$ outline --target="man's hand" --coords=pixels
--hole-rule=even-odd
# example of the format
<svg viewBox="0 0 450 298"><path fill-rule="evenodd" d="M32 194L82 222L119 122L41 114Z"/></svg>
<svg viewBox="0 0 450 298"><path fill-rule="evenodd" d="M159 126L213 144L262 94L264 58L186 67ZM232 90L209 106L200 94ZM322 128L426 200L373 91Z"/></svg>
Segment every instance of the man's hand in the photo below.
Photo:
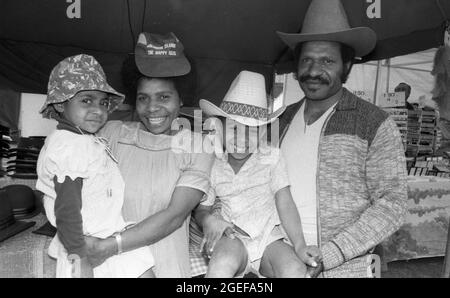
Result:
<svg viewBox="0 0 450 298"><path fill-rule="evenodd" d="M322 261L322 255L320 249L316 246L306 246L296 249L296 253L300 260L309 266L313 267L317 267L318 263Z"/></svg>
<svg viewBox="0 0 450 298"><path fill-rule="evenodd" d="M200 251L203 251L204 248L209 257L212 253L216 244L224 234L229 238L234 239L234 235L233 224L224 220L213 215L209 215L204 219L203 224L203 230L204 236L200 247Z"/></svg>
<svg viewBox="0 0 450 298"><path fill-rule="evenodd" d="M88 252L88 257L87 255L88 260L92 267L96 267L100 265L107 259L117 253L117 247L115 239L113 238L100 239L95 237L85 236L85 241L87 246Z"/></svg>
<svg viewBox="0 0 450 298"><path fill-rule="evenodd" d="M313 277L317 277L318 274L323 270L322 259L322 255L320 249L316 246L306 246L296 249L296 253L300 260L305 263L308 267L305 277L309 278Z"/></svg>

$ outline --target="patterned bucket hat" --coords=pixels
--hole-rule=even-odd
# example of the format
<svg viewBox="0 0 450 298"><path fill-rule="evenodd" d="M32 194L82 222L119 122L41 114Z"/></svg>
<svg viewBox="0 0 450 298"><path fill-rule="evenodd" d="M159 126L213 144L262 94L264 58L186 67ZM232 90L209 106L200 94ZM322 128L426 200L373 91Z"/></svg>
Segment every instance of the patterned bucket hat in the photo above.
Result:
<svg viewBox="0 0 450 298"><path fill-rule="evenodd" d="M57 64L53 69L49 77L47 99L40 111L44 118L52 118L56 112L52 104L61 103L69 100L81 91L88 90L96 90L105 92L111 95L111 103L109 112L115 110L123 101L125 96L115 90L107 83L106 76L101 66L96 59L92 56L84 54L68 57Z"/></svg>

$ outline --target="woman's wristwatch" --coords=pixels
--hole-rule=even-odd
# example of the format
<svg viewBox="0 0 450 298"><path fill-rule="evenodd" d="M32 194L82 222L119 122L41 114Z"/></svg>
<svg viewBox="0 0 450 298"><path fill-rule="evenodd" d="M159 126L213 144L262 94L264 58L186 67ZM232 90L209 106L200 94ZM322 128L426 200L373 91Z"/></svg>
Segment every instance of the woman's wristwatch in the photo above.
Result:
<svg viewBox="0 0 450 298"><path fill-rule="evenodd" d="M117 254L121 254L123 252L122 247L122 240L121 233L118 233L114 235L116 241L117 247Z"/></svg>

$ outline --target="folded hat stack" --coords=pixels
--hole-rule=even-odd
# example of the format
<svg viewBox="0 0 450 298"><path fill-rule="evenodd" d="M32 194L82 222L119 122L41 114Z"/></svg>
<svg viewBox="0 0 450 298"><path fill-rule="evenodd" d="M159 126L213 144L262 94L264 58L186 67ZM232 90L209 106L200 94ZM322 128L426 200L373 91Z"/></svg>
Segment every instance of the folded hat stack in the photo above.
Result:
<svg viewBox="0 0 450 298"><path fill-rule="evenodd" d="M10 132L9 128L0 125L0 177L3 177L6 173L5 168L6 170L6 160L8 152L10 148L10 142L13 140L10 136Z"/></svg>
<svg viewBox="0 0 450 298"><path fill-rule="evenodd" d="M408 110L407 139L407 143L406 156L410 157L425 156L429 156L434 153L435 145L435 135L436 119L437 119L435 110L427 107L423 109Z"/></svg>
<svg viewBox="0 0 450 298"><path fill-rule="evenodd" d="M36 166L39 153L45 141L45 137L30 137L26 138L20 138L19 142L16 148L12 148L8 150L7 157L8 158L6 171L7 169L8 176L15 178L28 179L37 179Z"/></svg>

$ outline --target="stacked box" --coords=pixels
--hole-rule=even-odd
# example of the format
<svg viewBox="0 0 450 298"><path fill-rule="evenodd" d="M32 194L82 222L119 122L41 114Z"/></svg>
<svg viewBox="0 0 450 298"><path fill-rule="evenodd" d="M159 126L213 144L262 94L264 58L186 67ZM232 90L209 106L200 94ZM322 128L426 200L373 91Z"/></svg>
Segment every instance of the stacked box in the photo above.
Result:
<svg viewBox="0 0 450 298"><path fill-rule="evenodd" d="M425 156L434 154L435 145L436 113L434 110L425 110L419 109L417 110L408 110L406 153L407 157Z"/></svg>
<svg viewBox="0 0 450 298"><path fill-rule="evenodd" d="M408 110L405 108L384 108L384 109L396 123L399 129L402 139L403 144L406 151L407 138L408 126Z"/></svg>
<svg viewBox="0 0 450 298"><path fill-rule="evenodd" d="M10 135L10 131L9 128L0 125L0 177L3 177L6 173L6 159L8 152L10 148L10 144L12 140Z"/></svg>

